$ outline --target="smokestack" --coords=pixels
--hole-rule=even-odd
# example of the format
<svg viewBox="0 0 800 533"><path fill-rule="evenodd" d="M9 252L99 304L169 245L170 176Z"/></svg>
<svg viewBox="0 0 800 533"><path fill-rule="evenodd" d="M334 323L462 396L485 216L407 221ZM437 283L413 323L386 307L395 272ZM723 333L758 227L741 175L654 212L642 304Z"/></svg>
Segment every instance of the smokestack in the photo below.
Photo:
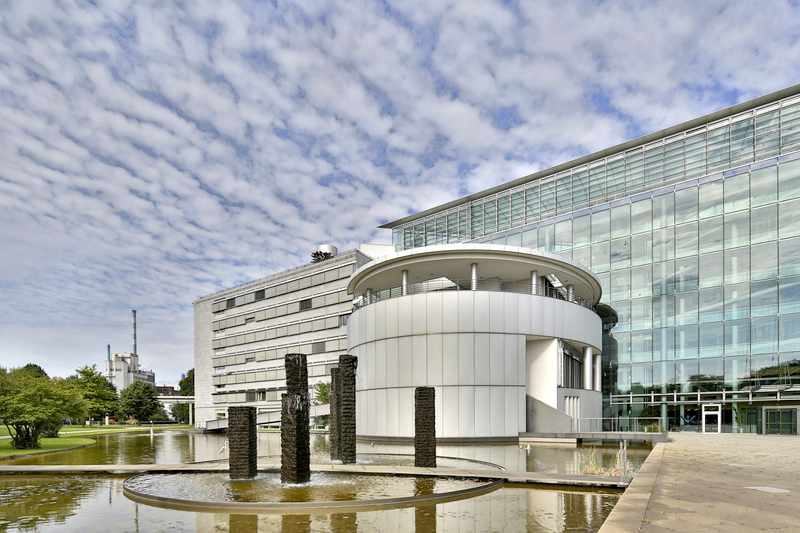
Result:
<svg viewBox="0 0 800 533"><path fill-rule="evenodd" d="M111 361L111 354L110 349L110 345L111 344L107 345L107 360L110 361Z"/></svg>
<svg viewBox="0 0 800 533"><path fill-rule="evenodd" d="M138 355L137 352L136 326L136 310L132 310L133 330L133 351L134 355Z"/></svg>

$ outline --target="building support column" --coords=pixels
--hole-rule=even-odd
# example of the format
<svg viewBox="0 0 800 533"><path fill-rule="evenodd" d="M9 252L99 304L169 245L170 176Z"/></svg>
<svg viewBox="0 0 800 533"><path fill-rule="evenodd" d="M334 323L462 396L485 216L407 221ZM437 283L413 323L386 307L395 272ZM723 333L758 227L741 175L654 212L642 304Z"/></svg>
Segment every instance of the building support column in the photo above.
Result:
<svg viewBox="0 0 800 533"><path fill-rule="evenodd" d="M471 263L471 290L476 291L478 284L478 263Z"/></svg>
<svg viewBox="0 0 800 533"><path fill-rule="evenodd" d="M408 294L408 270L403 270L402 272L402 276L401 295L404 296Z"/></svg>
<svg viewBox="0 0 800 533"><path fill-rule="evenodd" d="M565 288L567 289L567 293L568 301L572 302L573 300L574 302L574 290L573 285L569 285Z"/></svg>
<svg viewBox="0 0 800 533"><path fill-rule="evenodd" d="M592 390L593 368L593 364L594 360L593 355L593 350L591 346L586 346L583 350L584 354L583 361L583 389Z"/></svg>
<svg viewBox="0 0 800 533"><path fill-rule="evenodd" d="M601 354L594 354L594 390L598 392L602 392L602 358Z"/></svg>
<svg viewBox="0 0 800 533"><path fill-rule="evenodd" d="M535 295L539 293L538 286L539 282L538 281L538 271L534 270L535 271L531 271L531 294Z"/></svg>

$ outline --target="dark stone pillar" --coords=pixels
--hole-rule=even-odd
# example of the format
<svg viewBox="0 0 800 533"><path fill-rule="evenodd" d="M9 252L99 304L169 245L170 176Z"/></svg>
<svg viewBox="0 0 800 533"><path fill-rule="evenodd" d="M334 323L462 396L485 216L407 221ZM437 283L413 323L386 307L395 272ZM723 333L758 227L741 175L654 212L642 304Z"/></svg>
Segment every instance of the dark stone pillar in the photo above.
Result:
<svg viewBox="0 0 800 533"><path fill-rule="evenodd" d="M257 443L256 420L256 407L238 406L228 408L228 428L227 433L229 449L229 471L231 479L244 479L256 477L257 472Z"/></svg>
<svg viewBox="0 0 800 533"><path fill-rule="evenodd" d="M286 354L285 359L285 368L287 387L287 393L282 395L281 436L282 457L281 470L281 483L307 483L310 479L310 449L308 378L306 356L302 354Z"/></svg>
<svg viewBox="0 0 800 533"><path fill-rule="evenodd" d="M341 424L340 420L341 410L341 382L338 368L331 368L331 375L330 400L330 456L332 461L341 461Z"/></svg>
<svg viewBox="0 0 800 533"><path fill-rule="evenodd" d="M340 435L341 441L341 460L343 464L355 464L356 460L356 379L357 357L349 355L340 355L339 360L339 379L341 383L341 413L340 417L341 431Z"/></svg>
<svg viewBox="0 0 800 533"><path fill-rule="evenodd" d="M436 447L435 424L435 389L432 387L417 387L415 390L415 434L414 438L415 454L415 467L436 467Z"/></svg>

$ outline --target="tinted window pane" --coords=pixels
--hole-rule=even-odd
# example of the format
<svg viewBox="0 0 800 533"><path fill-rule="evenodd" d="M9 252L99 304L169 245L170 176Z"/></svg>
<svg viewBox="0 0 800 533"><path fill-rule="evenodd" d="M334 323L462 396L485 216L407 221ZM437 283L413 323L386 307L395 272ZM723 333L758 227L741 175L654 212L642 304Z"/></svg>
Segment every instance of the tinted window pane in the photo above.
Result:
<svg viewBox="0 0 800 533"><path fill-rule="evenodd" d="M778 246L778 242L770 242L762 244L751 246L751 277L753 281L759 280L776 278L778 274L778 259L777 254Z"/></svg>
<svg viewBox="0 0 800 533"><path fill-rule="evenodd" d="M631 247L632 263L634 266L638 265L649 264L652 262L652 234L647 232L631 236Z"/></svg>
<svg viewBox="0 0 800 533"><path fill-rule="evenodd" d="M794 276L780 279L779 293L780 309L780 314L788 314L800 312L800 276Z"/></svg>
<svg viewBox="0 0 800 533"><path fill-rule="evenodd" d="M777 204L774 204L751 210L751 243L757 243L773 241L778 238L778 229Z"/></svg>
<svg viewBox="0 0 800 533"><path fill-rule="evenodd" d="M724 236L723 229L723 217L713 217L715 218L704 219L699 221L699 252L704 253L716 251L722 249Z"/></svg>
<svg viewBox="0 0 800 533"><path fill-rule="evenodd" d="M725 355L744 355L749 353L750 335L750 327L749 320L745 319L743 320L725 321Z"/></svg>
<svg viewBox="0 0 800 533"><path fill-rule="evenodd" d="M593 213L591 216L592 232L592 242L597 243L609 240L610 230L610 210L606 210L598 213Z"/></svg>
<svg viewBox="0 0 800 533"><path fill-rule="evenodd" d="M588 216L584 216L573 219L573 246L577 247L590 244L591 240L591 218Z"/></svg>
<svg viewBox="0 0 800 533"><path fill-rule="evenodd" d="M709 287L721 285L723 280L723 256L722 252L717 252L699 255L699 287Z"/></svg>
<svg viewBox="0 0 800 533"><path fill-rule="evenodd" d="M767 281L762 281L751 283L751 316L756 317L774 315L778 314L778 284L777 280L771 280Z"/></svg>
<svg viewBox="0 0 800 533"><path fill-rule="evenodd" d="M746 173L736 176L729 177L724 180L724 211L727 213L743 210L749 207L749 174Z"/></svg>
<svg viewBox="0 0 800 533"><path fill-rule="evenodd" d="M699 216L701 219L721 215L723 211L723 185L722 181L716 181L714 182L706 183L699 186Z"/></svg>
<svg viewBox="0 0 800 533"><path fill-rule="evenodd" d="M746 283L741 284L725 285L725 319L730 320L750 317L750 285Z"/></svg>
<svg viewBox="0 0 800 533"><path fill-rule="evenodd" d="M631 297L636 298L648 296L652 295L652 268L650 264L642 267L636 267L631 269Z"/></svg>
<svg viewBox="0 0 800 533"><path fill-rule="evenodd" d="M698 252L698 225L696 221L692 223L676 226L675 231L676 253L676 257L680 258L692 255L696 255Z"/></svg>
<svg viewBox="0 0 800 533"><path fill-rule="evenodd" d="M800 197L800 160L797 160L780 164L778 171L778 185L779 199L781 201Z"/></svg>
<svg viewBox="0 0 800 533"><path fill-rule="evenodd" d="M675 261L675 288L676 292L697 290L698 286L698 258L694 256Z"/></svg>
<svg viewBox="0 0 800 533"><path fill-rule="evenodd" d="M705 289L699 290L699 320L701 323L706 322L713 322L722 321L724 314L724 293L721 287Z"/></svg>
<svg viewBox="0 0 800 533"><path fill-rule="evenodd" d="M694 325L695 326L681 326L676 328L676 336L675 340L676 346L676 359L698 358L698 347L699 343L698 336L698 326Z"/></svg>
<svg viewBox="0 0 800 533"><path fill-rule="evenodd" d="M652 230L652 215L651 200L649 199L631 203L631 227L632 233L644 232Z"/></svg>
<svg viewBox="0 0 800 533"><path fill-rule="evenodd" d="M626 236L630 234L630 204L619 206L611 209L611 238L617 238Z"/></svg>
<svg viewBox="0 0 800 533"><path fill-rule="evenodd" d="M781 240L779 244L779 272L780 276L787 276L800 274L800 238L793 238L791 239Z"/></svg>
<svg viewBox="0 0 800 533"><path fill-rule="evenodd" d="M772 316L770 317L754 318L751 322L751 353L766 353L777 352L778 348L778 324L777 317Z"/></svg>
<svg viewBox="0 0 800 533"><path fill-rule="evenodd" d="M696 220L698 212L698 187L692 187L675 192L675 222L678 224Z"/></svg>
<svg viewBox="0 0 800 533"><path fill-rule="evenodd" d="M794 237L800 235L800 199L780 203L779 209L780 219L779 217L780 238Z"/></svg>
<svg viewBox="0 0 800 533"><path fill-rule="evenodd" d="M724 216L724 226L725 248L733 248L743 246L749 244L749 236L750 224L748 211L744 211Z"/></svg>
<svg viewBox="0 0 800 533"><path fill-rule="evenodd" d="M749 281L749 272L750 252L749 247L743 247L732 250L727 250L724 252L725 262L725 284L739 283Z"/></svg>
<svg viewBox="0 0 800 533"><path fill-rule="evenodd" d="M724 330L722 321L713 323L701 324L699 328L699 353L700 357L715 357L722 356L724 352Z"/></svg>
<svg viewBox="0 0 800 533"><path fill-rule="evenodd" d="M621 300L626 300L630 298L631 288L630 273L630 269L622 269L624 270L613 271L610 277L611 281L611 296L610 300L613 302Z"/></svg>
<svg viewBox="0 0 800 533"><path fill-rule="evenodd" d="M777 166L772 166L751 172L751 206L757 206L772 203L777 200Z"/></svg>
<svg viewBox="0 0 800 533"><path fill-rule="evenodd" d="M631 248L630 237L625 237L611 241L610 249L611 261L611 266L612 270L629 267L631 263Z"/></svg>
<svg viewBox="0 0 800 533"><path fill-rule="evenodd" d="M800 350L800 314L793 314L791 315L781 315L780 320L780 349L782 352L787 351L795 351Z"/></svg>

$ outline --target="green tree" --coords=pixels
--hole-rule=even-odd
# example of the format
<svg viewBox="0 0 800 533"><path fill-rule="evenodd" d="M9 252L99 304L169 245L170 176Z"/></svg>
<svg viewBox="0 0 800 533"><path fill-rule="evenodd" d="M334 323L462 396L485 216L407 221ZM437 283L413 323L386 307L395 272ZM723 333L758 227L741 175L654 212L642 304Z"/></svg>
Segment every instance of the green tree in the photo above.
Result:
<svg viewBox="0 0 800 533"><path fill-rule="evenodd" d="M48 425L67 417L82 417L86 412L86 403L79 394L64 384L64 380L54 380L46 376L44 372L31 372L30 365L6 374L0 374L0 414L12 438L12 447L19 449L40 448L39 438Z"/></svg>
<svg viewBox="0 0 800 533"><path fill-rule="evenodd" d="M158 412L159 404L155 387L148 383L141 381L135 381L122 391L120 398L120 410L124 417L136 419L141 421L148 420Z"/></svg>
<svg viewBox="0 0 800 533"><path fill-rule="evenodd" d="M194 379L194 367L187 372L185 377L179 381L179 392L181 396L194 396L195 392ZM195 406L188 404L176 404L171 407L173 417L179 420L189 420L189 409Z"/></svg>
<svg viewBox="0 0 800 533"><path fill-rule="evenodd" d="M315 396L313 400L313 404L316 405L329 404L330 402L331 383L327 382L320 382L313 386L315 392ZM322 425L326 426L329 424L330 416L328 415L322 415L315 418L315 425Z"/></svg>
<svg viewBox="0 0 800 533"><path fill-rule="evenodd" d="M89 416L93 417L97 420L101 420L106 414L112 414L118 409L119 401L116 388L97 370L96 365L88 366L77 369L77 375L71 377L66 380L73 389L80 394L87 402Z"/></svg>

